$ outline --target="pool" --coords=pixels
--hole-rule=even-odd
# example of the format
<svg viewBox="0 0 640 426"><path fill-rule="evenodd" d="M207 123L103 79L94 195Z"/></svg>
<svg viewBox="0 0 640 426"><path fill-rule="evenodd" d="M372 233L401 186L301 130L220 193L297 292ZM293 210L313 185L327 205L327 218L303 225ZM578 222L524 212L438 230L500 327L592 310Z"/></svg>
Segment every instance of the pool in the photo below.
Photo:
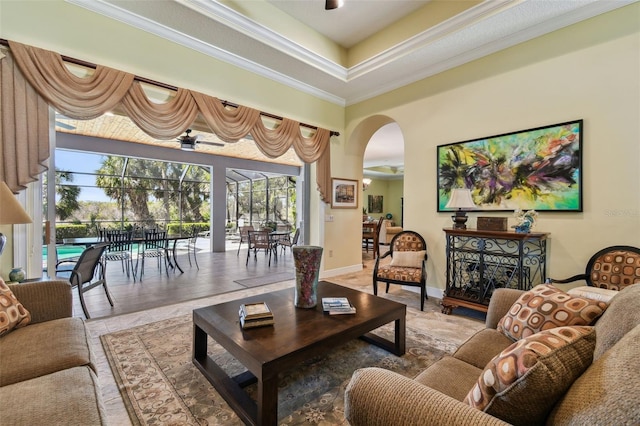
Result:
<svg viewBox="0 0 640 426"><path fill-rule="evenodd" d="M61 245L56 247L57 254L58 258L58 261L66 259L80 256L84 250L84 246ZM43 245L43 263L46 264L48 257L48 247Z"/></svg>

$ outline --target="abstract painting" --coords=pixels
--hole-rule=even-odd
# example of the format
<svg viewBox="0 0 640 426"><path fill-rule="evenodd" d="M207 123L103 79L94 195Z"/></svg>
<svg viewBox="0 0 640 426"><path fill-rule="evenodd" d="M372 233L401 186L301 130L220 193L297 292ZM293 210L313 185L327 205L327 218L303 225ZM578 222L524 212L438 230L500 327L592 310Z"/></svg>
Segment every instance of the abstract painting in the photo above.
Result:
<svg viewBox="0 0 640 426"><path fill-rule="evenodd" d="M582 147L583 119L467 141L437 146L438 212L445 211L452 189L459 188L469 188L479 211L505 211L522 210L582 212Z"/></svg>

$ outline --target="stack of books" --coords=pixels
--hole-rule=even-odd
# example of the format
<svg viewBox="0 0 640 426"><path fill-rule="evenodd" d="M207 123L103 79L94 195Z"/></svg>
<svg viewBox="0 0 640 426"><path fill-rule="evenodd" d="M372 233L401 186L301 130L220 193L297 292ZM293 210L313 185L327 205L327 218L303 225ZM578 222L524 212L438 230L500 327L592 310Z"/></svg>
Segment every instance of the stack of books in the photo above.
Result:
<svg viewBox="0 0 640 426"><path fill-rule="evenodd" d="M322 298L323 310L331 315L348 314L356 314L356 308L350 303L346 297L330 297L328 298Z"/></svg>
<svg viewBox="0 0 640 426"><path fill-rule="evenodd" d="M243 329L272 325L274 324L274 316L265 302L257 302L259 303L241 304L239 312L240 324Z"/></svg>

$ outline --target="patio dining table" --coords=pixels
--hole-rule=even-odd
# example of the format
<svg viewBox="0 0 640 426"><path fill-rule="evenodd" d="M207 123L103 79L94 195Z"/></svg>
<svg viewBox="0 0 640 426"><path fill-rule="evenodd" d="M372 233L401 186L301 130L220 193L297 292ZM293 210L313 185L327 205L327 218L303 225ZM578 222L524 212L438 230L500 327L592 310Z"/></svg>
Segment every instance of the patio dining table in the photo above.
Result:
<svg viewBox="0 0 640 426"><path fill-rule="evenodd" d="M167 261L170 267L177 269L182 273L184 273L184 271L179 264L177 260L176 247L178 241L189 239L191 235L168 235L165 239L168 243L173 242L171 252L171 258L166 250L165 252ZM77 238L67 238L63 239L63 244L68 245L83 245L88 247L101 242L106 242L98 237L81 237ZM136 237L131 239L131 243L141 243L145 241L144 237Z"/></svg>

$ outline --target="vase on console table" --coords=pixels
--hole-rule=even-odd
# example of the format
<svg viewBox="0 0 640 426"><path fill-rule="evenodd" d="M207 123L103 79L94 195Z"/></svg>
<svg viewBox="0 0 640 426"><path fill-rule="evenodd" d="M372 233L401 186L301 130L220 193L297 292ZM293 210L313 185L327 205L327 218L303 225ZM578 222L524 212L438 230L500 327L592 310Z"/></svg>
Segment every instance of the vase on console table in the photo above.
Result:
<svg viewBox="0 0 640 426"><path fill-rule="evenodd" d="M317 287L323 248L318 246L310 246L300 245L292 248L296 273L296 281L294 303L296 307L303 308L314 308L317 304Z"/></svg>

